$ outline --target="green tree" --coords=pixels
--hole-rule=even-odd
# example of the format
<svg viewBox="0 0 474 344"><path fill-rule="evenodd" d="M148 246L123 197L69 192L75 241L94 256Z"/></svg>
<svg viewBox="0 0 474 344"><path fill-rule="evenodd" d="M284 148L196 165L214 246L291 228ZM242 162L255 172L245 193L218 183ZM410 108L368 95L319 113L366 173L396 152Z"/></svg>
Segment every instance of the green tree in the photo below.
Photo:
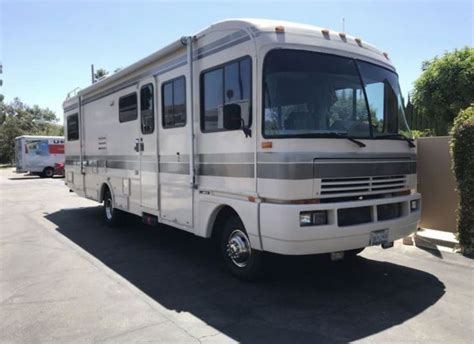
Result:
<svg viewBox="0 0 474 344"><path fill-rule="evenodd" d="M94 77L96 81L97 81L104 77L106 77L109 73L108 71L102 68L100 68L95 72Z"/></svg>
<svg viewBox="0 0 474 344"><path fill-rule="evenodd" d="M431 60L423 62L422 69L422 73L415 83L413 95L413 103L415 107L416 115L416 129L433 129L436 135L447 135L453 124L454 119L460 110L464 109L474 102L474 48L466 47L461 49L457 49L452 52L447 52L440 57L436 56Z"/></svg>
<svg viewBox="0 0 474 344"><path fill-rule="evenodd" d="M23 135L43 135L50 136L63 135L63 126L56 123L58 119L53 111L47 108L43 109L36 105L31 107L21 101L20 99L16 98L10 103L5 103L2 95L0 95L0 163L12 163L14 159L14 138Z"/></svg>

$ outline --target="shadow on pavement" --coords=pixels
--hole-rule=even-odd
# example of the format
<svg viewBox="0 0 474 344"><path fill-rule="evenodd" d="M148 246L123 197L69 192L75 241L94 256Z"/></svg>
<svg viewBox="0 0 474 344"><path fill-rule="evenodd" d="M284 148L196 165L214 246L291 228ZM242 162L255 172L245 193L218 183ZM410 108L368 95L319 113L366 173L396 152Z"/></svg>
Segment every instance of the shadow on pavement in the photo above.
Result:
<svg viewBox="0 0 474 344"><path fill-rule="evenodd" d="M210 241L166 226L147 227L133 216L123 228L111 229L102 224L100 207L61 210L45 217L57 225L57 230L168 309L188 312L238 342L346 342L360 339L398 325L422 312L438 301L444 293L445 287L436 277L425 272L391 263L375 261L359 257L352 262L332 263L321 257L295 257L269 256L267 261L272 267L264 280L254 284L241 282L229 275Z"/></svg>
<svg viewBox="0 0 474 344"><path fill-rule="evenodd" d="M35 176L25 175L27 176L13 177L8 178L8 180L23 180L36 179L40 179L40 177L39 176Z"/></svg>
<svg viewBox="0 0 474 344"><path fill-rule="evenodd" d="M11 177L7 179L10 180L22 180L39 179L49 180L54 179L64 179L64 176L55 176L51 178L41 178L40 176L32 175L24 175L26 176L15 177Z"/></svg>

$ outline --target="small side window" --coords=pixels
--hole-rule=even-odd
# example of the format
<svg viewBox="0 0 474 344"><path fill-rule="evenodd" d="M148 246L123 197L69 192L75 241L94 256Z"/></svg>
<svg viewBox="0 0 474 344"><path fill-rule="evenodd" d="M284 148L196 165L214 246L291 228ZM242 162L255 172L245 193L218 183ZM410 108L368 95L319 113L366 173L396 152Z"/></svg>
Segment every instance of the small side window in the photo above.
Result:
<svg viewBox="0 0 474 344"><path fill-rule="evenodd" d="M121 123L136 120L138 115L137 112L137 96L136 92L120 97L119 100L119 122Z"/></svg>
<svg viewBox="0 0 474 344"><path fill-rule="evenodd" d="M70 141L74 141L79 139L79 125L78 114L76 113L71 115L67 116L67 140Z"/></svg>
<svg viewBox="0 0 474 344"><path fill-rule="evenodd" d="M154 132L155 123L154 118L154 101L153 99L154 89L152 84L147 84L141 88L140 93L140 102L141 124L141 130L143 134L150 134Z"/></svg>
<svg viewBox="0 0 474 344"><path fill-rule="evenodd" d="M186 101L185 78L183 76L163 83L162 88L162 122L163 128L172 128L185 126L186 122Z"/></svg>

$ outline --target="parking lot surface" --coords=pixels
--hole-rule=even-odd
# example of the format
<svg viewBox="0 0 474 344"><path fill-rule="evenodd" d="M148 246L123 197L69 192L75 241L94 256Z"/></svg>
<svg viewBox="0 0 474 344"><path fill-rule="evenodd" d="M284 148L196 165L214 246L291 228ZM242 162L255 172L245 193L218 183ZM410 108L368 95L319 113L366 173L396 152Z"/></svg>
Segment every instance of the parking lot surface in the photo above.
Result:
<svg viewBox="0 0 474 344"><path fill-rule="evenodd" d="M169 227L146 227L138 218L130 217L122 228L108 228L102 223L100 205L69 192L62 179L44 179L14 174L11 169L0 169L0 343L89 343L93 342L120 343L150 342L159 343L215 343L234 342L291 343L387 342L430 342L469 343L474 337L474 261L453 253L426 251L397 243L393 249L367 248L354 262L331 262L323 257L292 257L268 256L267 263L272 266L263 280L256 283L240 282L228 274L210 242Z"/></svg>

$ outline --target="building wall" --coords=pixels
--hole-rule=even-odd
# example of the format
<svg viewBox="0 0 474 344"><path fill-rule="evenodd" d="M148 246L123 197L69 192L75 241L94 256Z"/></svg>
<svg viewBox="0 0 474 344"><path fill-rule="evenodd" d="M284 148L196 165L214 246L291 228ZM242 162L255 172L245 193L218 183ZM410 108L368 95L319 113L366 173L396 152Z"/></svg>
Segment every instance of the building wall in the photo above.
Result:
<svg viewBox="0 0 474 344"><path fill-rule="evenodd" d="M449 149L450 136L445 136L441 137L429 137L417 139L417 144L418 162L417 166L418 180L418 190L422 196L422 200L421 227L451 232L456 232L456 209L458 201L455 178L451 168L452 164Z"/></svg>

